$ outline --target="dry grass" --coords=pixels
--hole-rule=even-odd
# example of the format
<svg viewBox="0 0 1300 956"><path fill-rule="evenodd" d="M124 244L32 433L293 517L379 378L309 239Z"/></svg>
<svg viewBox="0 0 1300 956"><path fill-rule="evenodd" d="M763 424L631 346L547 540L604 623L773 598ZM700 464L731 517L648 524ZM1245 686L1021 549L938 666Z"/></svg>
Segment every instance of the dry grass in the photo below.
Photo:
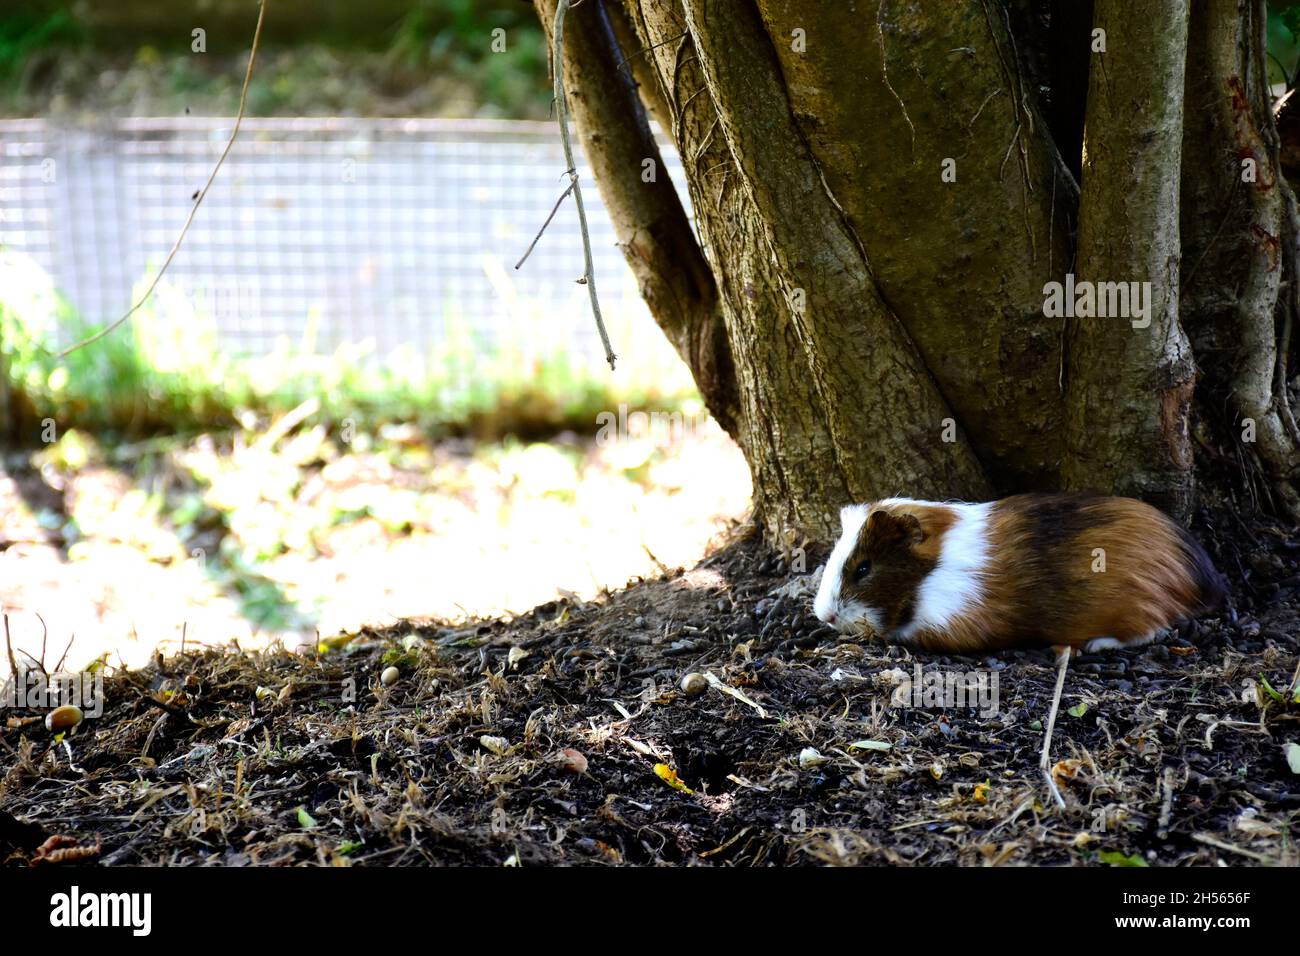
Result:
<svg viewBox="0 0 1300 956"><path fill-rule="evenodd" d="M515 620L363 631L340 649L320 655L189 653L109 677L107 711L61 745L34 722L13 717L0 736L8 769L0 786L0 853L23 865L51 835L105 863L394 865L409 864L1171 864L1296 864L1294 836L1300 796L1282 746L1300 737L1300 708L1285 690L1297 667L1297 609L1287 599L1261 603L1257 611L1188 625L1165 646L1080 659L1072 668L1054 746L1069 806L1052 809L1037 772L1038 746L1054 674L1047 652L1009 652L986 659L924 658L925 673L983 669L999 678L998 713L893 705L898 674L914 665L902 649L837 642L807 613L807 584L752 540L741 540L693 570L631 587L595 602L556 601ZM677 682L691 672L710 672L750 702L713 688L689 698ZM402 676L386 688L378 677L390 665ZM671 786L660 764L672 768L687 791ZM1294 571L1283 561L1272 581Z"/></svg>

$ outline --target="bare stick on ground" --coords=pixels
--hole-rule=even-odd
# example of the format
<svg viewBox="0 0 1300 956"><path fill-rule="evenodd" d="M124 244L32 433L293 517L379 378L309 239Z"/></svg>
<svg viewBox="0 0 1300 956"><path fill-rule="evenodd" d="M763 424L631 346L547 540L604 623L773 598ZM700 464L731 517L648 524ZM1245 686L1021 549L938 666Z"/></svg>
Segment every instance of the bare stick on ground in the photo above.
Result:
<svg viewBox="0 0 1300 956"><path fill-rule="evenodd" d="M1040 765L1051 793L1058 807L1065 809L1065 802L1053 778L1050 759L1050 746L1062 694L1065 677L1072 649L1067 646L1057 646L1055 650L1058 656L1059 666L1052 703L1045 731L1040 761Z"/></svg>

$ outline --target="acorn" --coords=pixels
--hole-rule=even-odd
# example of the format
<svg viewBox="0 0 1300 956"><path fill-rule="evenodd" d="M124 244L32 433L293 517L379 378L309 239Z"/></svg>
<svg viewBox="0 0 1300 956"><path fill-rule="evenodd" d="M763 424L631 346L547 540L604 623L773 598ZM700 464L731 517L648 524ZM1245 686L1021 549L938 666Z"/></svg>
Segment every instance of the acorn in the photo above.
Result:
<svg viewBox="0 0 1300 956"><path fill-rule="evenodd" d="M391 686L397 682L400 678L400 670L395 666L389 666L381 673L380 680L381 684L386 687Z"/></svg>
<svg viewBox="0 0 1300 956"><path fill-rule="evenodd" d="M60 733L75 727L81 723L84 717L82 710L74 705L63 705L49 712L45 718L45 726L51 733Z"/></svg>

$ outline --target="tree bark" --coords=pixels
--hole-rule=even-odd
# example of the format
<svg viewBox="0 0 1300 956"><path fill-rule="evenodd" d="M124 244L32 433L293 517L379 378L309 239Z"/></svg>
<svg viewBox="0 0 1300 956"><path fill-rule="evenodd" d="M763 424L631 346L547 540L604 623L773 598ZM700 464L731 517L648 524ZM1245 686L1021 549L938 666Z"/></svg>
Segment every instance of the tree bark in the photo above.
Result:
<svg viewBox="0 0 1300 956"><path fill-rule="evenodd" d="M1283 327L1294 318L1294 280L1283 295L1283 275L1294 277L1295 231L1288 211L1295 200L1282 174L1263 54L1266 20L1263 2L1234 0L1194 0L1190 25L1186 96L1181 223L1184 254L1183 300L1187 332L1206 378L1204 405L1213 411L1226 406L1226 429L1242 451L1273 479L1264 486L1276 489L1283 508L1300 516L1300 499L1294 488L1300 450L1283 377L1276 375L1280 359L1274 313Z"/></svg>
<svg viewBox="0 0 1300 956"><path fill-rule="evenodd" d="M941 6L881 0L810 5L780 0L585 0L566 20L565 69L575 121L626 253L657 321L690 366L711 409L740 443L753 472L756 511L773 537L794 530L831 538L838 505L890 495L977 499L1019 491L1079 487L1139 495L1183 517L1195 488L1189 424L1198 363L1206 378L1201 398L1220 395L1261 424L1255 453L1279 488L1295 475L1293 420L1284 381L1295 286L1293 203L1281 178L1263 63L1262 0L1159 0L1155 7L1103 0L1067 12L1043 0L970 0ZM1078 280L1151 282L1150 320L1049 317L1043 303L1051 284L1076 273ZM695 218L690 222L665 175L648 184L640 175L645 158L659 160L646 117L653 114L681 155ZM1257 157L1261 179L1249 189L1229 186L1244 150ZM1107 35L1107 53L1090 55L1089 8ZM1240 442L1207 416L1201 444ZM548 29L556 0L534 0Z"/></svg>
<svg viewBox="0 0 1300 956"><path fill-rule="evenodd" d="M1070 256L1069 217L1078 196L1074 180L1060 161L1019 71L1005 12L997 3L911 4L894 1L810 5L793 0L757 0L780 63L791 107L830 192L864 251L876 291L899 318L975 448L993 485L1014 491L1055 483L1058 456L1060 325L1043 315L1043 284L1063 273ZM943 179L946 161L956 182Z"/></svg>
<svg viewBox="0 0 1300 956"><path fill-rule="evenodd" d="M1179 517L1190 512L1192 488L1189 416L1195 374L1191 350L1179 321L1179 195L1188 0L1167 0L1141 5L1124 0L1096 0L1094 26L1106 50L1093 52L1084 136L1078 243L1078 283L1092 283L1098 313L1107 306L1102 284L1118 283L1132 293L1149 287L1148 314L1140 317L1132 299L1123 314L1080 316L1070 324L1067 398L1067 452L1064 479L1068 487L1147 498ZM1123 305L1116 297L1108 305Z"/></svg>

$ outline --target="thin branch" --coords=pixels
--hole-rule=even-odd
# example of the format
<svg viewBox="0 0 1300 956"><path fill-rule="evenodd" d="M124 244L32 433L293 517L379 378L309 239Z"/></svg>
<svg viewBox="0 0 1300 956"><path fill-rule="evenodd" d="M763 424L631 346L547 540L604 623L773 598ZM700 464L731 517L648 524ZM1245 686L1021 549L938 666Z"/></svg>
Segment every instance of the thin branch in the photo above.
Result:
<svg viewBox="0 0 1300 956"><path fill-rule="evenodd" d="M69 641L64 651L55 666L55 672L61 672L66 661L71 648L75 639L75 631L70 637Z"/></svg>
<svg viewBox="0 0 1300 956"><path fill-rule="evenodd" d="M14 654L10 632L9 615L5 612L3 619L7 655L11 670L16 681L18 674L18 665Z"/></svg>
<svg viewBox="0 0 1300 956"><path fill-rule="evenodd" d="M38 613L35 614L42 625L43 630L40 660L40 665L42 673L46 673L45 668L45 659L47 646L48 632L48 627L42 616Z"/></svg>
<svg viewBox="0 0 1300 956"><path fill-rule="evenodd" d="M575 182L571 181L569 185L557 200L550 213L534 238L523 255L513 268L520 269L535 247L558 211L564 199L574 190Z"/></svg>
<svg viewBox="0 0 1300 956"><path fill-rule="evenodd" d="M615 368L616 357L612 350L600 309L595 284L591 245L586 215L574 159L568 124L568 112L563 83L563 26L565 15L571 5L570 0L558 0L554 22L552 55L553 59L555 105L568 174L570 178L578 214L583 243L585 270L581 282L587 286L597 327L611 371Z"/></svg>
<svg viewBox="0 0 1300 956"><path fill-rule="evenodd" d="M684 31L682 33L642 48L627 56L621 59L618 68L630 76L631 72L630 68L628 64L634 57L643 55L655 49L668 43L673 42L686 36L688 32Z"/></svg>
<svg viewBox="0 0 1300 956"><path fill-rule="evenodd" d="M124 324L148 301L176 255L193 222L198 209L230 152L237 136L245 114L247 97L261 36L267 0L260 0L259 11L248 64L241 92L238 112L230 138L204 186L197 196L182 229L162 266L140 299L122 316L96 333L58 353L58 358L64 358L73 352L100 340Z"/></svg>

